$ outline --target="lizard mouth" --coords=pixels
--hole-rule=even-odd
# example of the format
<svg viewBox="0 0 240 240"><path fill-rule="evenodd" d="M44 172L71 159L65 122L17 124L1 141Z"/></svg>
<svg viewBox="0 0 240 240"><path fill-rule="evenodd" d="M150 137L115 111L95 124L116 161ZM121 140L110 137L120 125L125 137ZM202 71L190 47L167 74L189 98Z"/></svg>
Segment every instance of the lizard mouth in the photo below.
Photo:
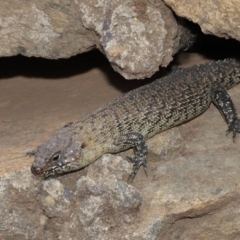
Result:
<svg viewBox="0 0 240 240"><path fill-rule="evenodd" d="M33 175L47 177L54 175L57 175L65 172L70 170L70 164L65 164L67 165L50 165L52 166L47 165L43 167L39 167L31 166L31 171Z"/></svg>

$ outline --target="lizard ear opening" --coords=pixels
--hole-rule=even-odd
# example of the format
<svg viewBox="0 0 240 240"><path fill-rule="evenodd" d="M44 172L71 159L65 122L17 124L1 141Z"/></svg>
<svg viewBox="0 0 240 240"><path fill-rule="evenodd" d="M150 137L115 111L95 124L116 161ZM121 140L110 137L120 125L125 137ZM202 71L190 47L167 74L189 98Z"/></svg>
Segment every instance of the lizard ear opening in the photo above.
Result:
<svg viewBox="0 0 240 240"><path fill-rule="evenodd" d="M86 148L86 144L83 142L81 146L82 149Z"/></svg>

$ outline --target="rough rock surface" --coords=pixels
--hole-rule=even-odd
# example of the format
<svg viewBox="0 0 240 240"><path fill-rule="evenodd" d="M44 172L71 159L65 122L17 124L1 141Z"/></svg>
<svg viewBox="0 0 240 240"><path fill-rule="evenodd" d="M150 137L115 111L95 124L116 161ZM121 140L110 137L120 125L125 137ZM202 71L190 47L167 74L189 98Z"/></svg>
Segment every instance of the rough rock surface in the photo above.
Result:
<svg viewBox="0 0 240 240"><path fill-rule="evenodd" d="M8 1L1 1L0 6L0 56L11 56L19 54L30 57L33 56L54 59L70 57L77 54L93 48L97 42L96 34L84 28L81 23L81 19L77 10L74 1L65 1L67 0L54 1L48 0L43 2L39 1L25 1L12 0Z"/></svg>
<svg viewBox="0 0 240 240"><path fill-rule="evenodd" d="M79 66L71 61L66 68L66 62L62 65L57 65L57 69L65 67L64 72L69 78L64 80L52 75L54 65L44 65L42 61L34 68L27 59L26 65L21 65L22 59L14 65L9 64L9 58L1 62L1 76L8 72L6 79L1 79L0 113L0 240L18 240L87 239L139 239L143 240L151 239L190 240L194 239L225 240L240 240L239 194L240 195L239 174L240 170L239 153L240 135L233 144L231 136L225 136L226 125L219 112L213 105L201 116L179 127L164 132L148 141L150 151L148 163L148 178L141 168L132 184L126 182L132 166L123 158L132 154L132 150L116 155L105 155L93 164L83 170L67 175L49 179L44 181L31 175L29 168L33 160L24 156L25 152L45 141L55 130L68 121L77 119L108 101L116 95L120 94L112 84L116 82L123 82L119 75L110 70L107 62L105 71L101 72L98 67L92 69L86 64L80 75L74 75ZM239 112L240 101L238 97L240 93L240 84L229 91ZM84 63L90 63L93 56L89 52L89 59L81 55L76 58ZM192 62L196 63L204 60L195 57ZM46 70L44 79L38 79ZM17 75L24 75L30 77L23 79ZM125 82L128 86L135 81ZM111 83L108 79L115 79ZM100 58L101 65L104 60ZM20 71L15 72L18 67ZM31 70L29 74L27 67Z"/></svg>
<svg viewBox="0 0 240 240"><path fill-rule="evenodd" d="M132 0L123 1L93 0L79 0L71 1L67 0L43 1L24 1L10 0L10 1L0 1L0 56L11 56L19 54L30 57L32 56L52 59L65 58L97 48L104 53L115 70L128 79L149 77L155 73L159 68L159 66L167 66L172 59L172 57L181 47L180 39L182 34L188 34L192 36L189 32L179 31L176 21L170 9L161 0L144 0L140 1Z"/></svg>
<svg viewBox="0 0 240 240"><path fill-rule="evenodd" d="M120 156L106 155L84 170L56 178L43 181L32 176L27 168L22 170L16 175L2 177L0 182L1 218L0 239L80 239L133 239L184 239L207 239L211 240L220 239L238 239L240 235L239 199L240 189L239 181L240 163L238 157L240 138L233 144L231 136L225 137L226 125L217 109L212 104L208 111L196 119L179 127L178 140L172 138L175 129L164 132L165 139L173 139L173 143L183 139L177 148L173 148L165 159L160 157L157 153L159 135L155 140L155 154L151 151L149 157L149 174L147 178L142 170L138 173L132 185L126 182L132 166ZM238 86L230 91L236 103L240 103L236 97L239 93L240 87ZM167 154L160 154L161 157ZM177 150L178 154L173 154ZM127 154L131 154L131 150Z"/></svg>
<svg viewBox="0 0 240 240"><path fill-rule="evenodd" d="M24 1L11 0L0 2L0 56L11 56L19 54L30 57L32 56L53 59L66 58L97 48L106 56L114 69L127 79L139 79L152 76L161 66L166 67L171 61L173 55L181 49L187 49L191 44L193 35L178 23L169 8L160 0L128 0L124 1L94 0L68 0ZM240 4L238 0L222 1L194 1L186 0L182 1L166 0L164 2L170 6L176 14L199 24L204 32L227 38L234 38L240 40L239 29L240 16L238 11Z"/></svg>
<svg viewBox="0 0 240 240"><path fill-rule="evenodd" d="M221 37L228 38L232 38L236 39L240 41L240 35L239 28L240 16L239 12L240 6L240 0L230 0L226 1L216 0L179 0L164 0L165 3L172 8L173 11L179 16L186 18L195 23L199 24L203 32L207 34L212 34Z"/></svg>
<svg viewBox="0 0 240 240"><path fill-rule="evenodd" d="M42 181L32 176L28 170L21 170L18 175L2 177L0 189L1 209L0 216L2 220L0 235L1 239L80 239L142 239L236 239L240 237L239 196L240 190L239 181L240 163L238 159L239 140L235 145L230 137L226 138L224 132L226 126L215 106L211 106L210 110L198 118L180 128L181 134L184 138L185 148L180 147L181 150L177 156L161 159L155 154L150 153L149 162L149 177L144 176L144 171L140 171L132 185L126 182L127 177L131 170L131 165L120 156L105 155L85 170L53 179ZM239 87L233 91L233 95L237 95L240 89ZM177 129L164 133L170 136Z"/></svg>
<svg viewBox="0 0 240 240"><path fill-rule="evenodd" d="M127 79L149 77L159 69L159 66L167 66L172 59L174 52L174 46L177 35L177 24L170 10L160 1L154 5L154 0L152 4L147 1L126 1L126 3L121 5L116 4L111 8L114 10L107 10L105 3L97 6L92 3L96 2L93 0L87 3L89 15L85 14L86 18L92 22L84 24L88 29L93 24L95 29L101 36L100 42L102 51L103 51L109 60L113 68ZM96 12L105 18L103 26L99 30L98 27L99 21L95 13ZM81 3L84 12L86 3ZM102 14L100 11L107 12L107 14Z"/></svg>

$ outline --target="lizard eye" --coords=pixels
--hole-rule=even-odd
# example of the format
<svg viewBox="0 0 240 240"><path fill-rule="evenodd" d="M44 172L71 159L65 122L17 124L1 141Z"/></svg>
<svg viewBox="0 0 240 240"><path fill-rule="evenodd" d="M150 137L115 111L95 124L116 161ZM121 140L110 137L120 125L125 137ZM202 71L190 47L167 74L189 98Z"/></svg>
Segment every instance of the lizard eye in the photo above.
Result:
<svg viewBox="0 0 240 240"><path fill-rule="evenodd" d="M54 161L55 162L59 160L60 158L60 151L56 153L51 157L51 161Z"/></svg>

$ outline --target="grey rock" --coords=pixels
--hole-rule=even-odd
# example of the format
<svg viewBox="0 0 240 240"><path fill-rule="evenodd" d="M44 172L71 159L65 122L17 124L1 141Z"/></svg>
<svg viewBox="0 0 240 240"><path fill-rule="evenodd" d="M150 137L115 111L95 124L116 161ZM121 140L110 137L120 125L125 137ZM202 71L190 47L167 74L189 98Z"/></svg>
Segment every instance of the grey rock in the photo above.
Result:
<svg viewBox="0 0 240 240"><path fill-rule="evenodd" d="M70 206L73 193L71 193L71 190L66 189L62 183L58 180L54 179L50 179L43 182L40 192L38 196L38 203L39 201L41 207L45 212L46 215L50 218L58 216L62 216L68 213L69 213L70 209L69 206Z"/></svg>

